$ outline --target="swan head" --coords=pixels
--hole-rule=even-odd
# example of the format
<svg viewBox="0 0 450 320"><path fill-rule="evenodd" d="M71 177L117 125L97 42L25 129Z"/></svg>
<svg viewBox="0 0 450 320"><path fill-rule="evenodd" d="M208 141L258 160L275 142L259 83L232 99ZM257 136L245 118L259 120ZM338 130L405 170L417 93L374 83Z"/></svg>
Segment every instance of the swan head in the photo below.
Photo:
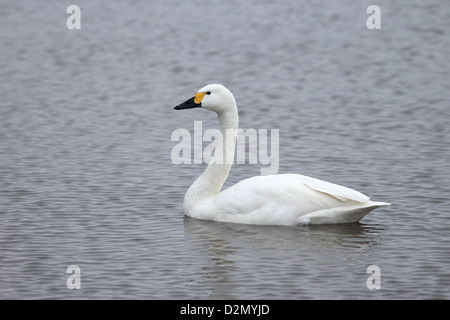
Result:
<svg viewBox="0 0 450 320"><path fill-rule="evenodd" d="M233 95L227 88L220 84L211 84L202 88L191 98L187 100L181 104L177 106L173 109L178 110L196 108L200 107L206 109L213 111L217 113L222 113L236 109L236 103Z"/></svg>

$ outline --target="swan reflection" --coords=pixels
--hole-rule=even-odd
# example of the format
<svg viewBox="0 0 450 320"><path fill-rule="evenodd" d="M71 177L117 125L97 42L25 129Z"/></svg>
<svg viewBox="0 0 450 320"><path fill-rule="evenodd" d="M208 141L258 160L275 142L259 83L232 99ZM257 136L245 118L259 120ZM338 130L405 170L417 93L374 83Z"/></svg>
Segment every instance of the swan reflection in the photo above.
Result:
<svg viewBox="0 0 450 320"><path fill-rule="evenodd" d="M318 225L289 227L283 226L266 226L237 224L200 220L184 217L186 251L193 257L199 274L203 275L203 286L208 292L208 298L230 299L239 297L239 293L243 290L251 290L257 299L259 293L265 290L265 297L269 298L267 288L275 286L283 290L299 286L303 278L307 279L319 273L321 264L345 264L353 261L362 265L370 262L370 253L369 247L380 245L380 234L384 231L380 227L358 223L335 225ZM277 292L270 292L272 298L277 298ZM295 279L294 283L288 279Z"/></svg>

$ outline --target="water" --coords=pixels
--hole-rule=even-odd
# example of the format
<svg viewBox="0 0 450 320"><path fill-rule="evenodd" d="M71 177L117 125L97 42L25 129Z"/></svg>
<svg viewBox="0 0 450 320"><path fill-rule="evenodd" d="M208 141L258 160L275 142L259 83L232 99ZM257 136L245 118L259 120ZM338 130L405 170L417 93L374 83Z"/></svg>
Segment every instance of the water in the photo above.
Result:
<svg viewBox="0 0 450 320"><path fill-rule="evenodd" d="M205 3L201 1L127 1L75 1L81 8L81 30L69 31L66 27L68 1L48 1L40 4L21 1L0 3L0 298L27 299L319 299L450 299L449 251L450 109L449 96L450 4L437 1L377 2L381 9L381 30L366 29L367 10L372 1L331 1L312 4L306 1L263 2L254 0ZM203 120L203 130L217 127L215 115L204 110L173 111L172 107L193 95L203 85L216 82L223 83L234 93L238 103L241 128L280 129L280 173L301 173L354 188L379 201L393 202L391 207L378 209L355 225L276 227L237 225L195 220L183 217L182 204L185 191L203 169L203 165L174 165L171 160L171 132L181 127L192 131L194 120ZM260 173L260 165L234 165L226 186ZM68 265L78 265L81 270L81 290L69 290L66 285ZM366 285L368 265L380 266L381 289L369 290Z"/></svg>

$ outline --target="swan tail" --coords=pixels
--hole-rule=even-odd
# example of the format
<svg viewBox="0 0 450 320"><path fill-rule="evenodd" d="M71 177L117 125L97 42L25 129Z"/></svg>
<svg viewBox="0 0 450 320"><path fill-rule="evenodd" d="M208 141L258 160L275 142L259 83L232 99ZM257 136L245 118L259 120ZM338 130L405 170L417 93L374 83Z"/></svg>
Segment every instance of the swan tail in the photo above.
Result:
<svg viewBox="0 0 450 320"><path fill-rule="evenodd" d="M354 205L348 205L335 208L325 209L316 211L300 216L297 220L298 224L308 225L309 224L335 224L350 223L357 222L370 212L375 209L382 206L389 206L391 203L379 202L368 201L366 202Z"/></svg>

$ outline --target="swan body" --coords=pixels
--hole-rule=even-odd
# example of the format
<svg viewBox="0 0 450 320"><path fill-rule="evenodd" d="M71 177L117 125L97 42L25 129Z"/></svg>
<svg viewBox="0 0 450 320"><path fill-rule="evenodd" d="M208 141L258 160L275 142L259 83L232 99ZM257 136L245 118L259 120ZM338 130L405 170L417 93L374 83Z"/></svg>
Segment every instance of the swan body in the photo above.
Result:
<svg viewBox="0 0 450 320"><path fill-rule="evenodd" d="M212 84L200 89L194 97L175 107L177 110L201 107L217 113L222 135L218 140L214 156L205 171L191 186L186 193L184 201L184 209L187 216L200 219L237 223L263 225L331 224L348 223L357 222L371 211L381 206L391 205L388 203L371 201L366 195L349 188L310 177L296 174L283 174L252 177L244 180L222 191L221 189L228 176L234 157L238 124L238 114L235 100L230 91L220 84Z"/></svg>

